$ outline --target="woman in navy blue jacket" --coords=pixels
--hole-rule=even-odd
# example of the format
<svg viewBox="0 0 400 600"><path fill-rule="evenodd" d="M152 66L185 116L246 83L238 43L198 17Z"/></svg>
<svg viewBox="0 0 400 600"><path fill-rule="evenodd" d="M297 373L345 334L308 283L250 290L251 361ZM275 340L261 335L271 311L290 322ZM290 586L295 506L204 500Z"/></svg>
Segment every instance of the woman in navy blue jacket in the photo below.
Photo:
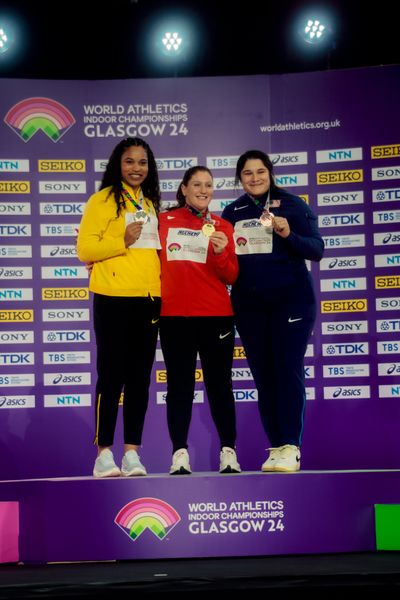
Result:
<svg viewBox="0 0 400 600"><path fill-rule="evenodd" d="M316 316L316 300L312 281L304 260L321 261L325 246L318 230L316 216L302 199L276 186L273 174L273 165L267 154L258 150L249 150L239 157L236 169L236 183L241 183L246 193L224 209L222 217L234 225L236 251L239 262L239 276L231 292L237 327L258 392L258 403L262 424L271 445L268 458L262 465L262 471L275 471L292 472L300 469L300 452L305 404L304 358Z"/></svg>

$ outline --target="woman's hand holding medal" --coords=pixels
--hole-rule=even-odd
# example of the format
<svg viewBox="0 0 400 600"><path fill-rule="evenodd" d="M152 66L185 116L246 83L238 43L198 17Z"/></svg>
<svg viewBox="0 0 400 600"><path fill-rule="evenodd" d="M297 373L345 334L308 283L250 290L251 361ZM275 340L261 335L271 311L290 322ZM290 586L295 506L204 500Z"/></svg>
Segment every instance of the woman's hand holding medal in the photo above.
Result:
<svg viewBox="0 0 400 600"><path fill-rule="evenodd" d="M290 227L286 218L274 216L272 220L272 227L276 234L283 238L285 238L289 236L290 232Z"/></svg>
<svg viewBox="0 0 400 600"><path fill-rule="evenodd" d="M228 239L225 233L221 231L214 231L210 236L210 241L212 245L214 252L214 254L221 254L226 247L228 243Z"/></svg>
<svg viewBox="0 0 400 600"><path fill-rule="evenodd" d="M124 239L125 247L127 248L136 242L140 236L143 226L143 221L135 221L126 226Z"/></svg>

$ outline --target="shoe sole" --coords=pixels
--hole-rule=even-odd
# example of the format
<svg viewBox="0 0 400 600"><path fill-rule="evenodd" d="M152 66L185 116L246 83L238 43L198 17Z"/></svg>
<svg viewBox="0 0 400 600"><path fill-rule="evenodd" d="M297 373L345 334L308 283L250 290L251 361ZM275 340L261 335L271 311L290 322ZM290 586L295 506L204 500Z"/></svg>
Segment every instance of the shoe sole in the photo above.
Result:
<svg viewBox="0 0 400 600"><path fill-rule="evenodd" d="M122 476L121 475L121 471L118 469L112 469L114 470L103 472L93 471L93 476L97 478L116 477Z"/></svg>
<svg viewBox="0 0 400 600"><path fill-rule="evenodd" d="M240 469L235 469L229 465L223 469L219 471L221 474L238 473L242 472L241 471Z"/></svg>
<svg viewBox="0 0 400 600"><path fill-rule="evenodd" d="M170 470L170 475L182 475L191 474L191 471L188 470L183 467L180 467L179 470L173 471L171 472Z"/></svg>
<svg viewBox="0 0 400 600"><path fill-rule="evenodd" d="M131 471L127 472L121 471L122 476L126 477L135 476L146 476L147 474L147 472L137 468Z"/></svg>
<svg viewBox="0 0 400 600"><path fill-rule="evenodd" d="M279 472L288 473L297 472L300 470L300 466L292 468L282 467L276 467L275 470L274 468L275 472Z"/></svg>
<svg viewBox="0 0 400 600"><path fill-rule="evenodd" d="M275 467L262 467L261 470L263 472L272 472L276 471Z"/></svg>

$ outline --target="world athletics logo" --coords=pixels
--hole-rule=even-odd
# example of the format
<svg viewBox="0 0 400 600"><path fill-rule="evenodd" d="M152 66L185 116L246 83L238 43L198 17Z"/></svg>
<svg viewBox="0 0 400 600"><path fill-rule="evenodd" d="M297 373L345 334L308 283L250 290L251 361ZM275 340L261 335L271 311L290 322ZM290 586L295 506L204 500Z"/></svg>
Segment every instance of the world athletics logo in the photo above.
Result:
<svg viewBox="0 0 400 600"><path fill-rule="evenodd" d="M174 508L166 502L156 498L140 498L126 504L118 513L114 521L133 541L136 541L143 532L148 528L158 539L163 540L167 535L177 524L182 519Z"/></svg>
<svg viewBox="0 0 400 600"><path fill-rule="evenodd" d="M26 143L41 129L53 142L58 142L76 121L70 111L60 103L48 98L38 97L24 99L17 103L9 110L4 119L5 123Z"/></svg>

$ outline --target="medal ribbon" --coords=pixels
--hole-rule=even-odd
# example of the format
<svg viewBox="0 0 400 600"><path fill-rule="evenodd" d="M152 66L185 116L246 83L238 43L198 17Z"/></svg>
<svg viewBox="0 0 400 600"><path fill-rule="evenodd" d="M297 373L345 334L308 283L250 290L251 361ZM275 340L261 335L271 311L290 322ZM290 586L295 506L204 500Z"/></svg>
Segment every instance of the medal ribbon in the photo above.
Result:
<svg viewBox="0 0 400 600"><path fill-rule="evenodd" d="M249 196L256 206L262 210L262 212L266 212L269 213L270 201L270 193L269 190L264 204L261 200L260 200L248 194Z"/></svg>
<svg viewBox="0 0 400 600"><path fill-rule="evenodd" d="M185 204L185 207L194 215L199 218L204 220L205 223L209 223L214 224L209 211L208 210L208 209L203 213L188 204Z"/></svg>
<svg viewBox="0 0 400 600"><path fill-rule="evenodd" d="M137 210L138 211L140 210L146 212L143 208L139 203L143 203L144 199L143 194L141 188L139 188L138 197L138 202L134 199L126 188L123 182L121 191L125 199L131 202Z"/></svg>

